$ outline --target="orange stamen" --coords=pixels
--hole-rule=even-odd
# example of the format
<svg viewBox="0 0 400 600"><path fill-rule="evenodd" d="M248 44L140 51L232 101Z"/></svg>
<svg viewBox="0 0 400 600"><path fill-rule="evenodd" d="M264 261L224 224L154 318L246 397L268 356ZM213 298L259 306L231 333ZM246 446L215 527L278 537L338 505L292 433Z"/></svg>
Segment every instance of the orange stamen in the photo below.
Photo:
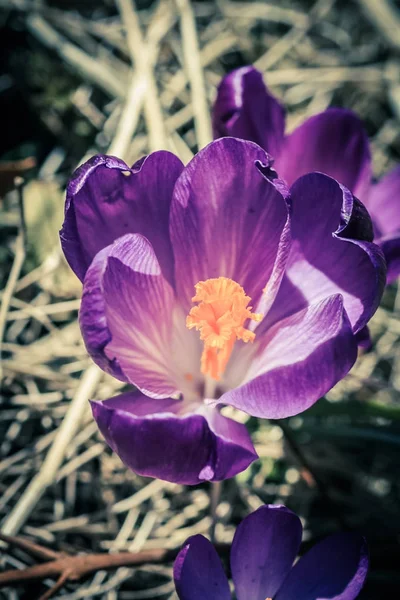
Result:
<svg viewBox="0 0 400 600"><path fill-rule="evenodd" d="M204 348L201 359L201 370L203 374L208 375L214 379L219 380L225 369L231 355L235 341L239 339L245 342L253 342L256 334L243 327L246 320L250 319L257 322L261 321L263 315L251 312L251 307L247 306L251 300L240 285L231 279L223 277L198 282L195 286L196 294L191 301L200 303L191 309L186 320L186 325L189 329L196 328L200 333L200 338L204 343Z"/></svg>

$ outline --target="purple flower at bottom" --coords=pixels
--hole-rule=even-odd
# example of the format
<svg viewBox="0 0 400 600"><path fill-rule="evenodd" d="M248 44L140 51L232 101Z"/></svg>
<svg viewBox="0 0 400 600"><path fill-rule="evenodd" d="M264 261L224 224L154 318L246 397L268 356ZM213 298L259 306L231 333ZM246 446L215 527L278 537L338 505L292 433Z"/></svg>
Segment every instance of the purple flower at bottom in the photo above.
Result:
<svg viewBox="0 0 400 600"><path fill-rule="evenodd" d="M301 543L302 529L300 519L284 506L269 505L261 507L243 520L236 530L231 549L230 564L237 600L352 600L357 597L365 581L369 564L366 542L361 535L349 532L334 534L318 543L293 565ZM187 540L174 563L174 578L179 600L230 600L231 596L228 581L219 558L212 544L203 535L195 535Z"/></svg>
<svg viewBox="0 0 400 600"><path fill-rule="evenodd" d="M79 321L86 347L93 360L105 371L136 389L104 401L92 401L93 415L108 444L134 473L187 484L228 479L246 468L257 456L246 427L220 411L230 405L251 415L267 418L283 418L306 410L349 372L357 356L356 338L378 306L385 282L385 266L381 250L371 242L371 222L362 204L334 180L322 174L310 174L299 179L289 190L270 168L270 156L256 144L228 137L214 142L197 154L186 167L170 152L155 152L130 168L115 157L96 156L78 170L69 184L61 242L68 261L84 285Z"/></svg>
<svg viewBox="0 0 400 600"><path fill-rule="evenodd" d="M330 108L306 120L289 135L285 135L285 112L283 107L265 86L261 72L249 66L235 70L227 75L220 84L213 112L214 137L232 136L254 141L274 157L274 167L281 177L291 186L298 177L310 172L322 172L334 178L344 185L364 203L372 218L376 242L382 247L388 266L388 283L400 276L400 165L377 183L372 182L370 148L367 134L360 119L352 111L339 108Z"/></svg>

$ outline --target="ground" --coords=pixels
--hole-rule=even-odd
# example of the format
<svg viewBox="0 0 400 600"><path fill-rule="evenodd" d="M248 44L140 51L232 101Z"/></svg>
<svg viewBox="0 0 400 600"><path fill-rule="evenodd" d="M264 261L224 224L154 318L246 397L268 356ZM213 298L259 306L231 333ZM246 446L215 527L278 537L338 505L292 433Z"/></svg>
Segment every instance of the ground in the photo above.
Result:
<svg viewBox="0 0 400 600"><path fill-rule="evenodd" d="M280 3L216 1L192 2L202 67L198 69L190 13L180 12L185 1L136 2L136 12L131 2L105 0L98 2L4 0L0 1L0 105L3 122L0 150L1 299L0 328L3 349L0 436L0 520L2 532L25 537L51 549L72 554L163 549L171 550L158 565L151 558L136 568L94 572L78 583L68 582L56 595L62 599L99 598L103 600L175 597L171 576L172 557L189 535L208 532L210 525L209 484L193 488L149 480L130 473L104 443L91 416L87 398L107 398L121 388L117 381L97 373L85 351L76 319L81 286L62 259L57 236L62 219L63 189L74 167L96 152L113 152L131 163L156 147L168 147L187 162L206 137L210 108L221 76L234 67L252 63L265 72L265 81L287 107L290 130L305 118L332 105L354 109L362 118L371 138L375 177L379 177L399 161L400 151L399 3L383 1L287 0ZM400 297L395 284L388 287L371 326L374 347L362 355L348 377L305 414L280 422L247 420L261 458L233 481L224 482L217 510L216 538L224 559L236 525L250 511L264 503L284 503L301 515L305 526L304 549L328 533L345 528L362 530L368 538L372 569L360 599L391 598L400 587L398 568L400 404ZM53 579L0 590L0 598L37 599L55 583ZM2 569L19 568L34 562L25 552L10 545L3 551ZM148 82L144 98L130 65ZM22 175L26 184L12 192L14 175ZM20 226L21 200L25 211L26 230ZM189 60L192 75L190 88L185 72ZM123 97L135 98L126 110Z"/></svg>

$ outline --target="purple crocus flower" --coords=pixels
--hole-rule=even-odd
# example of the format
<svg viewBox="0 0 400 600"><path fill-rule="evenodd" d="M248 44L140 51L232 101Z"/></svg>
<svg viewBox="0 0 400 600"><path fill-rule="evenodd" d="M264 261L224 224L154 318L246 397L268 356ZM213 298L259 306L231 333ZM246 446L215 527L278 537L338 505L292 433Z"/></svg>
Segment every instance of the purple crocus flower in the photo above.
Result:
<svg viewBox="0 0 400 600"><path fill-rule="evenodd" d="M360 202L328 175L309 174L296 181L290 191L271 168L271 157L255 143L226 137L201 150L186 167L171 152L155 152L129 168L123 161L111 156L96 156L77 170L69 184L61 242L69 264L84 284L79 323L88 352L100 367L117 378L137 388L109 400L92 402L93 414L107 442L129 468L140 474L187 484L226 479L245 469L257 456L245 426L221 414L220 407L227 404L255 416L278 419L304 411L348 373L357 356L356 333L363 328L379 304L385 281L384 258L372 239L371 221Z"/></svg>
<svg viewBox="0 0 400 600"><path fill-rule="evenodd" d="M330 108L308 119L290 134L285 136L285 112L283 107L265 86L261 73L252 67L243 67L228 74L220 84L213 112L214 137L233 136L256 142L273 156L275 170L290 186L300 176L310 172L323 172L342 183L365 204L372 218L376 241L384 252L388 266L388 282L392 282L400 273L400 165L377 183L372 183L370 147L367 134L360 119L350 109Z"/></svg>
<svg viewBox="0 0 400 600"><path fill-rule="evenodd" d="M300 519L284 506L269 505L261 507L243 520L236 530L231 549L230 564L237 600L352 600L357 597L365 581L369 564L366 542L362 536L351 532L333 534L315 545L293 566L301 542L302 530ZM174 576L176 588L180 600L230 600L231 596L228 581L219 558L212 544L203 535L195 535L187 540L174 563Z"/></svg>

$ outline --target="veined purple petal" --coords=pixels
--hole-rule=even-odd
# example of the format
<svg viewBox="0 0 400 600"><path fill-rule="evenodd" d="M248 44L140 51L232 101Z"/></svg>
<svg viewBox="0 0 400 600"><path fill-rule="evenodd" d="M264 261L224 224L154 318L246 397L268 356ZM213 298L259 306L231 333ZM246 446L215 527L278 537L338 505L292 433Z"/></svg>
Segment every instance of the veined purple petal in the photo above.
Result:
<svg viewBox="0 0 400 600"><path fill-rule="evenodd" d="M79 314L79 322L84 342L87 350L92 359L101 369L122 381L128 382L127 378L123 373L121 368L116 358L109 358L105 353L105 349L107 345L111 340L111 333L108 327L105 309L105 304L103 292L103 277L109 254L112 252L113 246L112 244L102 250L96 255L86 273L83 285L83 291L81 304Z"/></svg>
<svg viewBox="0 0 400 600"><path fill-rule="evenodd" d="M273 306L257 330L265 330L272 324L312 303L317 302L331 295L339 293L343 296L345 308L355 333L364 327L377 308L385 286L386 267L383 255L378 246L370 242L372 231L370 221L364 208L350 193L333 179L320 173L313 173L301 177L291 188L292 209L291 228L293 241L290 255L287 262L285 275Z"/></svg>
<svg viewBox="0 0 400 600"><path fill-rule="evenodd" d="M365 325L355 336L357 341L358 347L363 348L361 349L367 350L371 349L372 345L372 342L370 334L369 327Z"/></svg>
<svg viewBox="0 0 400 600"><path fill-rule="evenodd" d="M368 194L365 199L365 203L372 217L376 231L376 236L379 237L387 236L396 232L400 233L400 165L390 172L377 183L372 185Z"/></svg>
<svg viewBox="0 0 400 600"><path fill-rule="evenodd" d="M400 274L400 166L393 170L377 183L372 185L369 193L366 199L366 204L373 220L376 237L376 242L380 247L384 253L387 264L388 271L387 276L387 282L391 284Z"/></svg>
<svg viewBox="0 0 400 600"><path fill-rule="evenodd" d="M173 290L163 276L155 254L150 243L140 234L128 234L116 240L107 258L107 263L102 280L106 322L111 338L104 350L107 357L118 362L127 379L148 395L157 398L167 397L176 393L178 387L171 352L173 329L173 312L175 301Z"/></svg>
<svg viewBox="0 0 400 600"><path fill-rule="evenodd" d="M130 168L121 160L111 156L98 155L90 159L75 172L68 186L65 210L65 219L60 234L62 248L71 267L77 275L82 280L95 255L101 250L126 233L139 233L147 237L153 245L164 274L171 283L173 274L173 259L168 229L170 204L174 185L183 168L181 161L170 152L160 151L147 156Z"/></svg>
<svg viewBox="0 0 400 600"><path fill-rule="evenodd" d="M336 179L362 200L369 187L371 176L370 154L368 136L360 119L351 111L338 108L330 108L306 120L286 138L280 154L276 161L276 168L280 177L284 178L291 186L302 175L312 172L322 172Z"/></svg>
<svg viewBox="0 0 400 600"><path fill-rule="evenodd" d="M259 354L254 358L246 377L246 382L242 386L227 392L220 399L221 403L229 404L253 416L275 419L291 416L302 412L313 404L347 374L357 357L357 344L344 308L341 296L337 295L323 300L306 308L274 325L268 332L264 333L258 343L262 344Z"/></svg>
<svg viewBox="0 0 400 600"><path fill-rule="evenodd" d="M357 534L346 532L332 535L316 545L295 565L273 600L328 600L354 600L358 595L364 583L368 569L368 553L366 543L363 537Z"/></svg>
<svg viewBox="0 0 400 600"><path fill-rule="evenodd" d="M199 281L222 276L228 277L241 284L255 307L268 281L273 282L268 291L269 303L273 299L284 271L284 266L290 247L287 201L282 193L285 189L283 183L269 178L275 175L269 170L270 158L263 150L253 143L231 138L224 138L214 142L198 153L184 170L176 184L171 209L170 231L175 261L175 274L177 294L185 307L190 308L195 284Z"/></svg>
<svg viewBox="0 0 400 600"><path fill-rule="evenodd" d="M153 251L147 240L138 234L127 234L97 254L87 272L84 281L79 320L83 338L89 354L100 368L122 381L134 383L149 395L154 397L166 397L179 390L183 393L193 391L193 387L201 385L200 362L201 348L200 341L193 337L185 325L185 315L177 309L171 288L162 275ZM116 271L114 280L104 293L104 277L111 258L112 272ZM124 363L127 373L123 372L120 362Z"/></svg>
<svg viewBox="0 0 400 600"><path fill-rule="evenodd" d="M247 429L244 425L222 415L216 407L202 404L196 412L196 415L202 416L207 422L210 431L214 438L215 449L213 454L210 454L210 463L200 474L200 479L209 479L211 474L217 481L229 478L246 469L252 462L258 458L249 434Z"/></svg>
<svg viewBox="0 0 400 600"><path fill-rule="evenodd" d="M400 273L400 230L399 232L386 236L378 240L379 246L384 254L387 265L387 283L392 283L399 277Z"/></svg>
<svg viewBox="0 0 400 600"><path fill-rule="evenodd" d="M213 546L206 538L201 535L196 535L189 538L175 560L174 567L174 579L177 592L180 600L230 600L231 598L228 581L217 553Z"/></svg>
<svg viewBox="0 0 400 600"><path fill-rule="evenodd" d="M257 457L249 435L245 426L220 415L216 408L200 406L191 413L186 413L183 400L149 398L137 391L123 394L105 401L92 401L93 415L108 444L118 455L127 467L140 475L152 477L183 484L194 485L206 480L218 481L232 477L249 466Z"/></svg>
<svg viewBox="0 0 400 600"><path fill-rule="evenodd" d="M236 594L238 600L264 600L268 598L273 598L291 569L300 546L302 534L302 528L300 520L295 514L283 506L275 506L271 505L261 507L243 520L236 530L231 551L231 568ZM295 596L300 600L304 598Z"/></svg>
<svg viewBox="0 0 400 600"><path fill-rule="evenodd" d="M283 142L285 122L285 112L283 106L269 92L264 83L262 74L250 65L233 71L223 78L219 86L216 100L213 109L213 125L215 138L230 136L252 141L258 144L274 157L278 155Z"/></svg>

